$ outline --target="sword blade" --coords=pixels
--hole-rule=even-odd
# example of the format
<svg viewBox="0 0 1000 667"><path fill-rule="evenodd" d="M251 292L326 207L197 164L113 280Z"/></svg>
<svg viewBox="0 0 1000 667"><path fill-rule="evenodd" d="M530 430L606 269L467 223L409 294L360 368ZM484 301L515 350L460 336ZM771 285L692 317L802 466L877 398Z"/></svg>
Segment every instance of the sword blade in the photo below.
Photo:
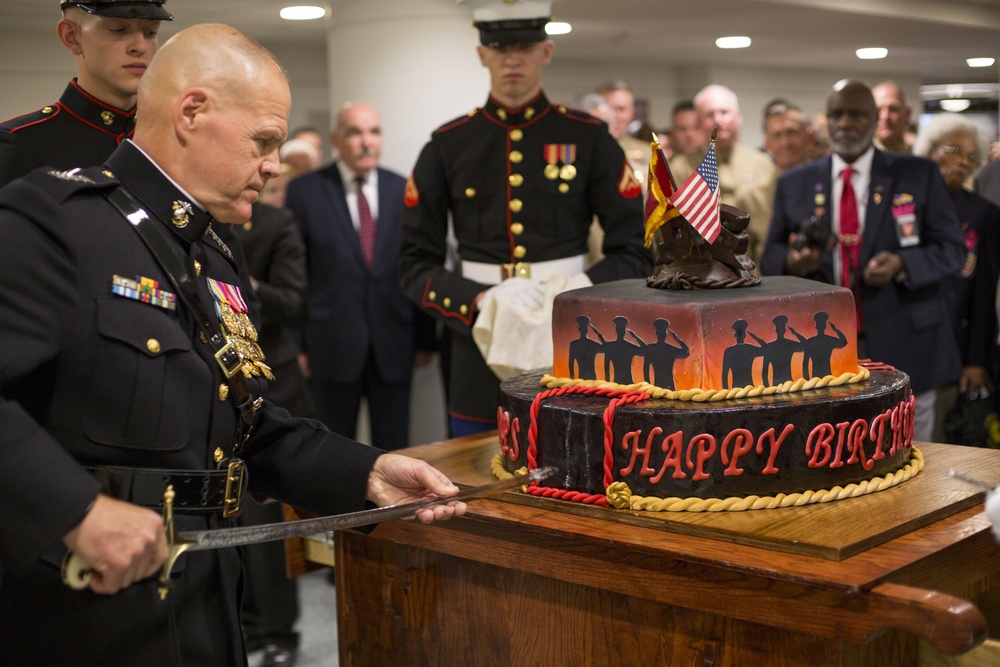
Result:
<svg viewBox="0 0 1000 667"><path fill-rule="evenodd" d="M453 496L432 499L400 505L389 506L343 514L288 522L201 531L178 532L175 544L188 545L186 551L208 550L250 545L369 525L395 519L413 516L420 509L481 497L547 478L558 471L555 466L544 466L526 474L516 475L508 479L466 489Z"/></svg>

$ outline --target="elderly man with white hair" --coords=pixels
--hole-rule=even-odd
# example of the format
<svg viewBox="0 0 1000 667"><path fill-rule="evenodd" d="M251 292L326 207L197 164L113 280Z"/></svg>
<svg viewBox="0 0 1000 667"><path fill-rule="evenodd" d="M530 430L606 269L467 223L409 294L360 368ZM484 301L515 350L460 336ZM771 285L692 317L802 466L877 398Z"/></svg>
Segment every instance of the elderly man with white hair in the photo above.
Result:
<svg viewBox="0 0 1000 667"><path fill-rule="evenodd" d="M943 418L956 403L960 393L977 395L989 380L988 365L997 337L997 317L996 304L997 282L1000 275L1000 209L984 197L969 190L966 186L971 176L986 154L986 144L974 122L958 114L946 113L937 115L919 131L914 147L914 154L930 158L938 164L961 224L965 240L966 260L960 272L949 280L945 292L963 364L963 371L958 383L939 388L936 406L937 414L935 440L954 441L945 430ZM970 445L974 442L954 442Z"/></svg>
<svg viewBox="0 0 1000 667"><path fill-rule="evenodd" d="M750 238L749 255L755 262L759 260L767 234L778 171L771 159L759 150L738 142L742 119L736 94L727 87L713 84L705 87L694 97L694 105L699 115L706 142L715 129L717 133L715 148L717 157L720 192L722 203L734 206L748 213L751 218L747 232ZM709 149L707 145L692 153L675 155L668 163L678 184L684 181L702 161Z"/></svg>

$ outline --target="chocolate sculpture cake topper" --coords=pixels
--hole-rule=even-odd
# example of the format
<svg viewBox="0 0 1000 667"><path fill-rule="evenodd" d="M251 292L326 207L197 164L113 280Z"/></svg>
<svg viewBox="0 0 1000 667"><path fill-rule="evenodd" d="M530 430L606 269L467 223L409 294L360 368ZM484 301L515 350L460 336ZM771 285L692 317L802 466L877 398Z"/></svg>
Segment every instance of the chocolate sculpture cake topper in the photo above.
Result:
<svg viewBox="0 0 1000 667"><path fill-rule="evenodd" d="M750 218L748 214L732 206L721 204L715 146L716 132L714 128L706 156L681 186L677 187L655 135L652 142L648 181L648 197L645 210L645 239L647 247L656 242L656 258L653 275L647 278L647 285L654 288L684 290L695 288L710 289L754 286L760 283L760 278L752 274L755 264L747 254L749 240L746 231Z"/></svg>

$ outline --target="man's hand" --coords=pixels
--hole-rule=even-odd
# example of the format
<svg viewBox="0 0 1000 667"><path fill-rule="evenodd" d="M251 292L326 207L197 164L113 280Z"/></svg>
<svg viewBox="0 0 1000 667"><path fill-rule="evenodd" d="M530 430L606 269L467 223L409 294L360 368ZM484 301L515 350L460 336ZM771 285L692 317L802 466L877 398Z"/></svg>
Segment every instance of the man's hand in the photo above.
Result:
<svg viewBox="0 0 1000 667"><path fill-rule="evenodd" d="M368 479L367 499L380 506L396 505L455 495L459 490L444 474L423 461L398 454L387 453L378 457ZM463 515L468 507L463 501L421 509L416 514L417 518L424 523Z"/></svg>
<svg viewBox="0 0 1000 667"><path fill-rule="evenodd" d="M822 260L822 252L818 247L807 245L800 250L795 249L792 244L797 236L796 234L791 234L789 241L788 251L786 257L786 264L787 274L802 277L819 270Z"/></svg>
<svg viewBox="0 0 1000 667"><path fill-rule="evenodd" d="M963 373L959 382L959 389L961 393L977 392L987 381L987 372L985 367L976 365L972 365L963 367Z"/></svg>
<svg viewBox="0 0 1000 667"><path fill-rule="evenodd" d="M527 307L537 310L541 309L545 302L545 286L540 282L520 277L511 277L492 287L484 293L492 293L495 298L503 296L513 299Z"/></svg>
<svg viewBox="0 0 1000 667"><path fill-rule="evenodd" d="M144 579L158 572L168 557L168 551L162 517L154 511L99 494L83 521L63 538L64 544L90 566L92 573L90 588L96 593L113 594L137 581Z"/></svg>
<svg viewBox="0 0 1000 667"><path fill-rule="evenodd" d="M863 276L865 284L872 287L881 287L888 284L894 280L896 276L903 268L903 263L901 258L898 254L887 251L879 251L866 265Z"/></svg>

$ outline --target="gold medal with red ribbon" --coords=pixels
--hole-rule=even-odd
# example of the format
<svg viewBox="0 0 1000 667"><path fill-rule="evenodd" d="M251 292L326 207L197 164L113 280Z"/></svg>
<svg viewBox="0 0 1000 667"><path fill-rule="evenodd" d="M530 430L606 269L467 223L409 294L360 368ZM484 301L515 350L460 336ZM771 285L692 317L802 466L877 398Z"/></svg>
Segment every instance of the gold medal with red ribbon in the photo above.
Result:
<svg viewBox="0 0 1000 667"><path fill-rule="evenodd" d="M258 333L249 317L248 308L241 294L239 287L208 278L207 282L214 299L215 309L227 338L243 356L242 371L247 378L262 375L270 380L275 379L270 369L264 362L265 356L257 341Z"/></svg>

